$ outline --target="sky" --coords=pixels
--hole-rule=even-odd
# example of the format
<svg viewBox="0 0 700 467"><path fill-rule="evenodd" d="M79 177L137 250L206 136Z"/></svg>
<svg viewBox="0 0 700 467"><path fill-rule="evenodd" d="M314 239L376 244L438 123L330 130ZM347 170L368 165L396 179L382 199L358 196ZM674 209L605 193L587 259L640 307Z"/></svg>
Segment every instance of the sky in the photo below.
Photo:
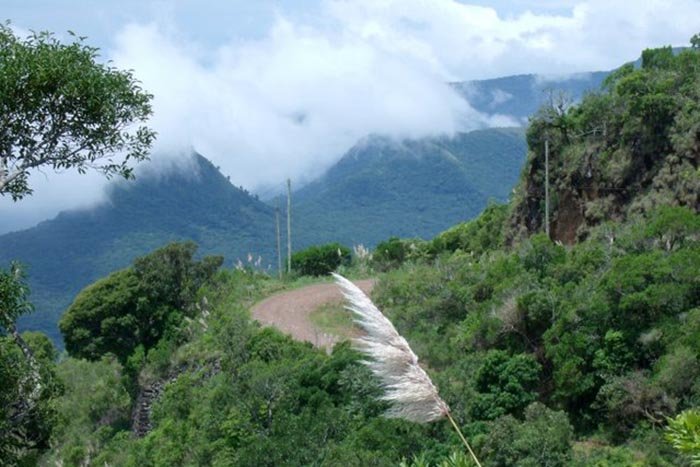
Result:
<svg viewBox="0 0 700 467"><path fill-rule="evenodd" d="M507 115L484 115L475 111L447 85L451 82L527 73L554 76L611 69L638 57L643 48L667 45L685 45L694 33L700 32L700 0L657 1L545 0L486 1L482 0L222 0L218 1L88 0L0 0L0 17L9 20L17 32L48 30L69 41L68 30L87 37L86 42L101 49L101 59L131 71L154 96L154 115L149 123L158 133L150 170L182 160L192 148L211 159L234 184L262 192L281 185L288 176L297 186L321 174L359 140L371 133L401 138L446 135L477 128L513 124ZM33 196L19 202L0 197L0 233L30 226L63 210L104 202L105 180L95 174L83 175L46 171L32 175Z"/></svg>

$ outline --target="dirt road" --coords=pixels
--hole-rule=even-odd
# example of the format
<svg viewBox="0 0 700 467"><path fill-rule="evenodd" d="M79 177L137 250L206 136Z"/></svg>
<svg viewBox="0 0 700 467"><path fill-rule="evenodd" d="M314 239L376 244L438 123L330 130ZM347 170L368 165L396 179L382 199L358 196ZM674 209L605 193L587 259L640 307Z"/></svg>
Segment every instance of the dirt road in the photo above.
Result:
<svg viewBox="0 0 700 467"><path fill-rule="evenodd" d="M320 306L330 303L342 301L342 295L338 286L332 283L312 285L289 291L279 293L269 297L253 306L251 310L252 317L264 325L270 325L274 326L298 340L311 342L315 346L330 349L339 338L333 335L321 332L311 322L309 315ZM353 281L359 287L367 294L371 293L376 281L373 279Z"/></svg>

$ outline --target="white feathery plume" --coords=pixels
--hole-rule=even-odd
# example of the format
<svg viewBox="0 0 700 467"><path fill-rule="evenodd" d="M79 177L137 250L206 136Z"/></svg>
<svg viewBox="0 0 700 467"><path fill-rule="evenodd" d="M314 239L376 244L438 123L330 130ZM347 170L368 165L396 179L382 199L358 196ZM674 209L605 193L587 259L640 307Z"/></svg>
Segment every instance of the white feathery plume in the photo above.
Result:
<svg viewBox="0 0 700 467"><path fill-rule="evenodd" d="M380 380L386 391L382 398L390 403L391 407L385 415L391 418L400 418L419 423L431 422L444 417L449 413L449 407L440 397L436 388L424 370L419 366L417 357L405 339L398 333L393 325L361 290L351 282L343 277L334 273L335 278L349 304L345 307L354 313L354 321L366 332L363 336L353 340L355 347L370 358L364 362Z"/></svg>
<svg viewBox="0 0 700 467"><path fill-rule="evenodd" d="M480 463L452 417L448 406L439 395L438 391L425 371L419 366L417 357L405 339L398 333L393 325L374 304L365 293L354 284L339 274L332 274L348 303L345 307L354 314L354 321L366 332L363 336L352 340L356 349L368 356L368 360L363 361L380 380L385 391L382 399L387 401L392 405L385 415L390 418L399 418L414 422L425 423L448 418L466 446L477 465L481 467Z"/></svg>

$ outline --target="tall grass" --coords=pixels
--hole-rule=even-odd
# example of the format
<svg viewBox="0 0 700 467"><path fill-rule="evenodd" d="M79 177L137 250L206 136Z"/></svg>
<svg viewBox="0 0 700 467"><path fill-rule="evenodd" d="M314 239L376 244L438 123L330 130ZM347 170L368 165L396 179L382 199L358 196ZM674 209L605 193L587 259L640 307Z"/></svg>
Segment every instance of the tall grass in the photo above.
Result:
<svg viewBox="0 0 700 467"><path fill-rule="evenodd" d="M353 340L354 347L368 357L364 362L381 382L384 389L383 400L389 402L390 407L385 416L392 418L399 418L418 423L427 423L442 419L449 420L477 465L482 467L474 452L451 415L449 407L439 395L438 391L427 374L418 363L418 358L404 338L398 333L393 325L361 290L351 282L338 274L332 274L349 304L345 307L354 314L354 321L365 332L362 336Z"/></svg>

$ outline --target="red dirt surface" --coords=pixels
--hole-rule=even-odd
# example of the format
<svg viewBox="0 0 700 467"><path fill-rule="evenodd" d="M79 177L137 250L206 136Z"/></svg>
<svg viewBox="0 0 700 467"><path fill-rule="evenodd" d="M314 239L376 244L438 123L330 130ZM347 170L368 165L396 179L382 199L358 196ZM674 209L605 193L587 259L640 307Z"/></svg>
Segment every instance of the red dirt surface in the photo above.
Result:
<svg viewBox="0 0 700 467"><path fill-rule="evenodd" d="M319 307L331 303L340 303L343 299L342 294L338 286L332 283L316 284L289 291L279 293L271 296L253 306L251 310L251 316L265 326L274 326L283 332L289 334L295 339L312 343L315 347L330 349L340 338L334 335L321 332L313 324L310 319L310 314ZM355 281L353 282L369 296L377 280L373 279Z"/></svg>

